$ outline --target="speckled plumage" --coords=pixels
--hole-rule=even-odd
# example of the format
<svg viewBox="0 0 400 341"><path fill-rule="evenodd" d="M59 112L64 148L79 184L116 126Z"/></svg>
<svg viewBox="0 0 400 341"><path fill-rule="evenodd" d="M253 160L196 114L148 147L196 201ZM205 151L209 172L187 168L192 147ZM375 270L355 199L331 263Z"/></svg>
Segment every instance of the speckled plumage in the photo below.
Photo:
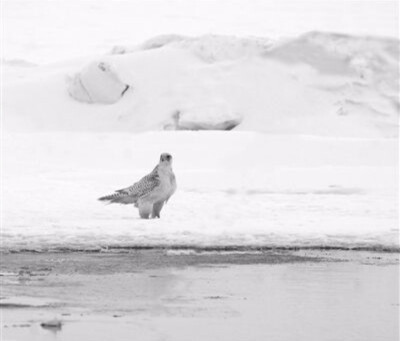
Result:
<svg viewBox="0 0 400 341"><path fill-rule="evenodd" d="M176 189L176 183L175 176L172 170L172 156L166 153L162 153L159 164L154 168L152 172L148 174L131 186L117 191L113 194L99 198L100 201L106 201L110 203L129 204L133 204L139 208L139 213L142 218L155 217L160 217L160 212L164 204L172 196Z"/></svg>

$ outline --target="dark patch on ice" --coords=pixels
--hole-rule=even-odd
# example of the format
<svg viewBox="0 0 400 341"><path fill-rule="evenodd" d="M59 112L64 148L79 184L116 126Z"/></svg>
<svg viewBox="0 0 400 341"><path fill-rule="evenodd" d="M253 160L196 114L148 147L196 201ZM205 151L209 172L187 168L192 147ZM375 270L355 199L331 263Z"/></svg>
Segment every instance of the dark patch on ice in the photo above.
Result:
<svg viewBox="0 0 400 341"><path fill-rule="evenodd" d="M218 296L205 296L204 299L208 299L215 300L225 299L226 297L221 296L217 295Z"/></svg>
<svg viewBox="0 0 400 341"><path fill-rule="evenodd" d="M54 307L60 305L53 302L51 303L47 301L41 299L29 297L22 296L18 296L16 297L2 297L0 301L0 308L8 309L31 308L45 308Z"/></svg>
<svg viewBox="0 0 400 341"><path fill-rule="evenodd" d="M47 329L53 330L54 331L58 331L62 329L62 322L58 320L52 320L50 321L44 322L40 324L42 328Z"/></svg>
<svg viewBox="0 0 400 341"><path fill-rule="evenodd" d="M321 245L317 244L313 245L259 245L246 244L244 245L213 245L207 246L191 244L161 244L163 243L149 245L141 244L127 244L121 245L117 244L103 245L97 248L89 247L59 247L55 246L50 248L44 247L39 251L36 249L32 252L39 255L48 253L63 254L75 253L94 254L113 254L128 253L138 251L167 251L169 250L202 252L206 251L221 252L227 252L238 251L242 252L267 251L288 251L311 250L324 251L329 250L352 251L368 251L377 252L400 253L400 246L391 246L380 244L365 245L364 243L359 243L355 242L351 245ZM4 249L0 249L0 254L32 254L31 250L27 249Z"/></svg>
<svg viewBox="0 0 400 341"><path fill-rule="evenodd" d="M1 303L0 301L0 308L33 308L38 306L36 306L26 304L10 303Z"/></svg>
<svg viewBox="0 0 400 341"><path fill-rule="evenodd" d="M9 309L28 308L40 308L51 307L55 305L45 304L45 303L41 305L37 304L20 303L6 302L0 302L0 308Z"/></svg>
<svg viewBox="0 0 400 341"><path fill-rule="evenodd" d="M232 130L240 124L240 120L226 120L228 121L223 121L215 124L211 124L204 122L205 123L195 122L187 122L183 125L180 125L177 130L190 130L194 131L203 130L219 130L228 131Z"/></svg>

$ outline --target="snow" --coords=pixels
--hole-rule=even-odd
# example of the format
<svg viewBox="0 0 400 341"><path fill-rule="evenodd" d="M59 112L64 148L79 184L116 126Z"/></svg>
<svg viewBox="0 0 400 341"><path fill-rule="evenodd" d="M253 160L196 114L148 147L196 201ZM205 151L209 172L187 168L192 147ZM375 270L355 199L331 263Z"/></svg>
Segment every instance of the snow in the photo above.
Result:
<svg viewBox="0 0 400 341"><path fill-rule="evenodd" d="M11 250L83 249L144 246L201 247L326 247L399 249L398 231L398 71L399 45L391 19L385 25L366 25L364 20L380 6L375 19L390 18L393 12L388 4L371 4L341 29L337 4L313 2L301 8L290 2L282 2L283 13L270 13L270 1L255 1L245 7L241 1L213 3L217 7L237 16L233 31L228 16L221 18L209 8L211 2L197 2L198 15L189 26L185 16L172 17L168 5L187 7L187 2L167 1L155 9L153 2L118 2L119 6L106 1L35 2L5 0L5 50L2 66L2 249ZM134 207L102 204L97 198L129 185L152 170L162 152L173 154L178 190L163 210L161 220L141 221ZM310 20L327 20L326 27L342 34L311 31ZM284 32L276 33L288 9L303 21L293 20ZM156 27L136 18L149 16L161 23ZM378 33L387 34L389 38L370 37L371 26ZM45 23L33 31L31 26L39 20ZM328 8L332 17L317 17ZM360 10L351 0L345 5ZM73 18L65 13L82 13ZM293 38L280 38L289 33Z"/></svg>
<svg viewBox="0 0 400 341"><path fill-rule="evenodd" d="M135 45L160 34L171 34L197 36L211 33L221 35L252 36L278 38L296 36L303 33L316 30L357 35L369 35L386 36L398 38L398 3L394 1L356 1L352 0L326 1L305 0L300 2L295 0L214 0L206 1L188 0L184 1L178 0L151 1L141 0L117 1L113 0L2 0L3 12L2 18L4 24L3 59L23 59L36 63L48 63L71 59L89 55L98 55L114 46Z"/></svg>
<svg viewBox="0 0 400 341"><path fill-rule="evenodd" d="M398 248L398 233L397 198L398 182L396 165L397 141L393 139L360 139L295 136L275 136L252 132L150 132L138 134L49 132L43 133L10 133L5 135L4 143L2 247L6 249L33 249L37 250L73 248L88 249L136 246L191 246L195 247L258 246L318 246L384 248ZM95 199L132 183L152 169L160 153L167 150L173 154L178 190L165 207L160 220L140 220L136 209L129 206L105 205Z"/></svg>
<svg viewBox="0 0 400 341"><path fill-rule="evenodd" d="M397 61L391 54L399 47L398 40L341 36L325 33L313 33L288 41L281 42L267 48L257 39L209 36L194 38L155 38L158 43L151 49L139 46L132 51L121 54L107 54L93 60L83 59L46 66L25 68L22 76L16 73L17 66L5 64L6 79L12 79L4 88L4 117L8 130L19 131L26 129L48 130L141 132L151 130L170 129L175 124L178 129L231 129L279 134L307 134L325 136L360 137L396 137L398 130L398 72ZM82 105L70 100L69 94L80 101L92 103L116 103L112 106ZM348 54L354 55L358 63L356 68ZM99 65L108 67L106 73ZM23 76L24 82L14 80ZM338 50L333 49L332 44L337 44ZM40 81L41 87L35 86Z"/></svg>
<svg viewBox="0 0 400 341"><path fill-rule="evenodd" d="M140 47L145 50L158 48L167 46L171 46L188 50L199 58L204 62L211 63L229 60L235 60L262 54L266 52L273 46L273 42L271 39L261 38L238 38L234 36L206 35L198 37L192 37L164 35L150 39L143 43ZM138 47L132 49L132 52L138 52ZM130 52L130 49L125 49L124 53Z"/></svg>

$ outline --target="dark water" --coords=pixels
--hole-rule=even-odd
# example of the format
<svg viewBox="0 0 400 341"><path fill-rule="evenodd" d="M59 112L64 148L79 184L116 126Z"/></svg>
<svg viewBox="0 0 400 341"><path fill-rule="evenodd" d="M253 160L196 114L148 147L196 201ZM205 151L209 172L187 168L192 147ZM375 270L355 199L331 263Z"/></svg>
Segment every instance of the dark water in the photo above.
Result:
<svg viewBox="0 0 400 341"><path fill-rule="evenodd" d="M145 252L139 254L111 255L64 254L32 255L6 256L8 276L3 276L2 297L35 298L37 302L30 307L2 308L3 340L10 340L212 340L302 340L306 341L339 340L397 341L399 337L399 273L398 254L376 253L335 252L306 254L285 252L244 254L238 253L208 253L200 255L167 251ZM55 318L63 322L60 329L43 328L39 324ZM23 275L10 276L12 268L26 271ZM38 307L41 299L44 306Z"/></svg>

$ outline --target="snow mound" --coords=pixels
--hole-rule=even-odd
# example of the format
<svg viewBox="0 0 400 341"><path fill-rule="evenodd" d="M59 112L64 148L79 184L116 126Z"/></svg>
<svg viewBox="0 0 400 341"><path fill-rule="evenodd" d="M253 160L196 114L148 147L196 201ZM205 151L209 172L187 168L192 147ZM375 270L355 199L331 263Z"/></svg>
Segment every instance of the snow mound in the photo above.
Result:
<svg viewBox="0 0 400 341"><path fill-rule="evenodd" d="M129 88L129 85L123 83L112 66L108 63L104 62L93 62L88 65L80 72L76 74L71 78L68 79L68 93L75 99L82 102L111 104L117 102Z"/></svg>
<svg viewBox="0 0 400 341"><path fill-rule="evenodd" d="M400 105L398 95L398 79L399 41L392 39L351 36L315 32L293 39L275 43L265 38L243 38L211 35L192 38L177 35L159 36L133 48L115 47L113 53L102 56L101 62L86 60L26 69L23 78L17 78L21 72L14 72L15 67L7 65L7 74L16 79L4 86L4 108L6 126L12 130L26 129L28 123L40 130L118 131L133 132L168 129L206 129L255 131L278 134L298 134L352 137L393 137L398 135L398 117ZM72 75L65 91L65 74ZM136 91L125 91L133 83ZM97 104L89 106L80 102Z"/></svg>

